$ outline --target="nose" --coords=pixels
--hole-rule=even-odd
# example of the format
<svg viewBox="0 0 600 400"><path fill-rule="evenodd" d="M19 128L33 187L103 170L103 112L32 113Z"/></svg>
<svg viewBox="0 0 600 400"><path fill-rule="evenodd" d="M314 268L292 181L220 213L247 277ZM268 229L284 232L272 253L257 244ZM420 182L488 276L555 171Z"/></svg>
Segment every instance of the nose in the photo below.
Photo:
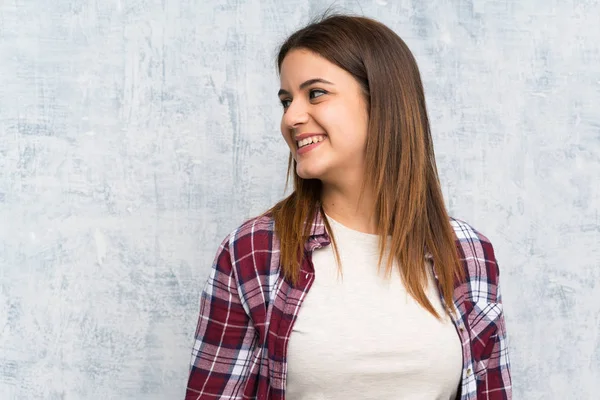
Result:
<svg viewBox="0 0 600 400"><path fill-rule="evenodd" d="M295 129L309 121L309 115L305 105L299 100L295 101L292 101L283 115L283 122L285 126L289 129Z"/></svg>

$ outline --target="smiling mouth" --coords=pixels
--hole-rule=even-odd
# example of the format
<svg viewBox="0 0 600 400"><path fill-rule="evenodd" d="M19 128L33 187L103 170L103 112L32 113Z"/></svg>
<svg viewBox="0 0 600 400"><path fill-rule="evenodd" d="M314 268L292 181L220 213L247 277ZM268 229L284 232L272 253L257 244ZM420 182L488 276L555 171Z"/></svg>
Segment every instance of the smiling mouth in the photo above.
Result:
<svg viewBox="0 0 600 400"><path fill-rule="evenodd" d="M314 135L316 136L311 136L307 138L300 140L296 142L298 150L306 146L310 145L314 143L318 143L324 140L325 139L325 135Z"/></svg>

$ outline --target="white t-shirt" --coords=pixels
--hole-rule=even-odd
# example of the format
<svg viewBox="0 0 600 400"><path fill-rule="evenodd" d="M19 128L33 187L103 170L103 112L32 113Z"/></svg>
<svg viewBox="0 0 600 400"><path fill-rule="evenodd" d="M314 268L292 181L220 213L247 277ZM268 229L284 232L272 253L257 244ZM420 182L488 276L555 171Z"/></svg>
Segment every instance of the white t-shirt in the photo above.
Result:
<svg viewBox="0 0 600 400"><path fill-rule="evenodd" d="M301 307L290 338L287 355L287 375L286 398L290 400L337 400L362 399L447 400L455 398L460 381L462 368L462 347L454 325L444 312L432 273L426 293L435 308L445 318L441 322L421 306L407 293L395 266L391 279L385 277L385 257L379 275L377 269L379 236L352 230L329 218L341 258L343 277L339 276L332 245L315 250L312 257L315 271L315 279Z"/></svg>

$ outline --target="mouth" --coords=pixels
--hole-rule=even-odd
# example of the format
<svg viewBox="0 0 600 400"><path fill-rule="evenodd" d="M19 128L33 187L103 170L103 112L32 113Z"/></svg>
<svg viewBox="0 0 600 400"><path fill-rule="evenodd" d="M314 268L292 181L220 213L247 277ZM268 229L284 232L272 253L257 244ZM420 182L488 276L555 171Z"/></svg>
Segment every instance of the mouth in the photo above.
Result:
<svg viewBox="0 0 600 400"><path fill-rule="evenodd" d="M325 139L326 135L322 134L304 134L297 137L296 136L296 141L297 149L301 149L308 146L322 142Z"/></svg>
<svg viewBox="0 0 600 400"><path fill-rule="evenodd" d="M322 134L303 134L296 137L296 141L297 149L296 154L298 157L302 157L307 153L311 151L322 144L326 138L326 135Z"/></svg>

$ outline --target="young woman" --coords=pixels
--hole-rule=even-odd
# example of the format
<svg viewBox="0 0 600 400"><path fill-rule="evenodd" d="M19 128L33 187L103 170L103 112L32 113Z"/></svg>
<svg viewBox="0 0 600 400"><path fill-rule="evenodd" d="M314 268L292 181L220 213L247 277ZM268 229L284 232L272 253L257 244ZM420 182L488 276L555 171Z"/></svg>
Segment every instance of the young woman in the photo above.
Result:
<svg viewBox="0 0 600 400"><path fill-rule="evenodd" d="M202 295L186 399L462 399L511 399L511 385L504 319L498 281L499 273L491 243L471 226L447 215L439 183L422 84L415 60L404 42L388 27L366 17L330 16L293 33L279 50L278 65L281 87L278 94L283 108L281 132L290 150L290 172L295 192L260 217L249 220L231 233L221 244Z"/></svg>

